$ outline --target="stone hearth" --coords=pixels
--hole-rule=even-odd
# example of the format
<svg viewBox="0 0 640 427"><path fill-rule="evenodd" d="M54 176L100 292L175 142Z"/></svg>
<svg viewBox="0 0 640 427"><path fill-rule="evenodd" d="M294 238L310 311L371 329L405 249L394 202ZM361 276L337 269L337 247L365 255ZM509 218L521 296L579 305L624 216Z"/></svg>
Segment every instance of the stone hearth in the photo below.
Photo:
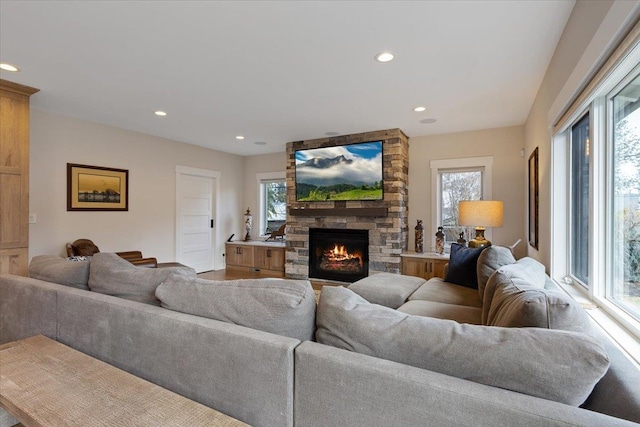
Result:
<svg viewBox="0 0 640 427"><path fill-rule="evenodd" d="M309 279L309 228L350 229L369 230L369 274L380 272L400 273L401 265L400 253L407 250L408 240L408 137L399 129L385 130L287 143L287 211L285 277L296 279ZM295 154L296 150L335 146L372 141L383 141L383 200L375 201L346 201L296 202L295 171Z"/></svg>

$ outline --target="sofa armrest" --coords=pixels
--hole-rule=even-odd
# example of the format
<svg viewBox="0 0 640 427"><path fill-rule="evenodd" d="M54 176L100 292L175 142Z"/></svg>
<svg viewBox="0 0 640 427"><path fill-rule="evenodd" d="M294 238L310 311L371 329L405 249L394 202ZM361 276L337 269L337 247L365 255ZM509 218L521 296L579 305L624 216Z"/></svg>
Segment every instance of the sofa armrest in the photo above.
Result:
<svg viewBox="0 0 640 427"><path fill-rule="evenodd" d="M135 265L140 267L157 268L158 264L156 258L152 257L148 258L144 258L127 260L130 262Z"/></svg>
<svg viewBox="0 0 640 427"><path fill-rule="evenodd" d="M142 259L143 257L141 251L127 251L123 252L116 252L116 254L122 258L127 260Z"/></svg>

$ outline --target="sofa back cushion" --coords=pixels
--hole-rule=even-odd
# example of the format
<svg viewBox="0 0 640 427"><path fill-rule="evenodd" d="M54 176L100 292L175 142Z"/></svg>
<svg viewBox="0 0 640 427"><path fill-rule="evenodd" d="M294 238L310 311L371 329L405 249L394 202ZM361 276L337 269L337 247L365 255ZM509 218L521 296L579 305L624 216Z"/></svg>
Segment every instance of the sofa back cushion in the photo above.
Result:
<svg viewBox="0 0 640 427"><path fill-rule="evenodd" d="M483 250L478 259L476 273L477 271L477 279L479 296L481 301L483 300L485 287L488 280L494 272L503 266L515 263L516 261L510 249L505 247L493 245Z"/></svg>
<svg viewBox="0 0 640 427"><path fill-rule="evenodd" d="M82 289L89 290L88 284L90 271L90 260L84 261L72 261L58 256L44 255L40 255L32 258L29 267L29 277L41 280Z"/></svg>
<svg viewBox="0 0 640 427"><path fill-rule="evenodd" d="M88 284L91 291L97 292L135 301L156 305L161 305L155 296L155 289L172 274L176 274L186 277L196 277L195 270L189 267L168 267L159 269L153 268L137 267L114 253L96 253L92 259Z"/></svg>
<svg viewBox="0 0 640 427"><path fill-rule="evenodd" d="M516 262L499 267L489 278L484 288L482 303L486 317L486 313L489 309L496 290L512 279L521 279L522 285L528 289L540 289L544 288L546 279L545 269L543 265L537 261L529 257L525 257Z"/></svg>
<svg viewBox="0 0 640 427"><path fill-rule="evenodd" d="M156 290L156 295L163 307L172 310L232 323L305 341L314 339L316 304L315 294L309 281L303 280L271 279L256 279L216 281L174 275L163 282Z"/></svg>
<svg viewBox="0 0 640 427"><path fill-rule="evenodd" d="M582 404L609 367L608 355L599 341L581 333L533 328L501 328L457 323L453 321L410 315L368 302L346 288L325 286L322 291L318 310L316 340L321 343L481 383L576 406Z"/></svg>
<svg viewBox="0 0 640 427"><path fill-rule="evenodd" d="M577 302L563 292L551 291L545 288L548 278L545 273L543 265L530 258L523 258L516 263L504 266L497 270L488 281L484 295L482 323L490 326L513 327L534 327L566 330L587 333L592 333L592 327L588 316Z"/></svg>

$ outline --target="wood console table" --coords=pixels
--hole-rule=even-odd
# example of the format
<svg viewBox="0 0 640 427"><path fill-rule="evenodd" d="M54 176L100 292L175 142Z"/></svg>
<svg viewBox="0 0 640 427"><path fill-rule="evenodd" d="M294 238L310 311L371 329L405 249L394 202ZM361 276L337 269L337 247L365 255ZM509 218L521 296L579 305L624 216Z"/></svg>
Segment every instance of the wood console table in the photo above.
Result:
<svg viewBox="0 0 640 427"><path fill-rule="evenodd" d="M248 425L228 416L126 372L41 335L0 346L0 405L26 427L39 426L80 426L84 427L99 426L148 426L179 427L210 426L231 427Z"/></svg>

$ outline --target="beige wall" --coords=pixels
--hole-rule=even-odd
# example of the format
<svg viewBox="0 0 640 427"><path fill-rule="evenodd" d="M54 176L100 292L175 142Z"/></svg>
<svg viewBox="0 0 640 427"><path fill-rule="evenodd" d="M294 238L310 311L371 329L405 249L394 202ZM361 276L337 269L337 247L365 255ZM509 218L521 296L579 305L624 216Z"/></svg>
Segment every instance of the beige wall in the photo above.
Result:
<svg viewBox="0 0 640 427"><path fill-rule="evenodd" d="M86 121L31 109L30 212L37 214L37 224L30 224L30 257L41 254L64 254L64 244L79 238L90 238L104 251L142 250L144 256L155 256L160 263L175 260L175 166L180 165L217 171L221 172L220 216L216 219L221 235L239 234L242 223L241 211L245 202L243 196L243 157ZM75 163L129 169L129 212L67 212L66 207L67 200L66 163ZM224 239L217 244L221 255L224 250Z"/></svg>
<svg viewBox="0 0 640 427"><path fill-rule="evenodd" d="M562 109L568 106L573 96L577 94L581 84L586 81L589 74L606 56L620 36L621 29L627 26L630 17L638 7L638 1L577 1L541 84L536 99L525 124L525 155L524 163L534 148L539 147L540 186L539 203L540 220L539 225L539 251L528 245L528 256L534 257L549 267L553 240L550 221L552 213L551 198L551 149L552 127ZM526 211L523 232L527 233L528 220ZM523 179L523 188L527 188L526 175ZM526 191L522 194L526 199Z"/></svg>
<svg viewBox="0 0 640 427"><path fill-rule="evenodd" d="M508 246L518 239L524 240L516 249L516 255L520 258L525 252L525 236L523 232L524 205L522 195L522 189L518 184L524 179L525 171L521 151L524 145L524 126L514 126L501 128L431 136L411 137L409 143L409 224L410 232L409 249L413 248L415 243L413 229L417 219L422 219L425 225L425 234L430 232L432 205L434 198L431 192L431 176L430 161L434 160L486 156L493 156L492 199L504 201L505 210L503 227L493 229L492 243ZM435 238L428 234L425 238L425 247L431 247Z"/></svg>

